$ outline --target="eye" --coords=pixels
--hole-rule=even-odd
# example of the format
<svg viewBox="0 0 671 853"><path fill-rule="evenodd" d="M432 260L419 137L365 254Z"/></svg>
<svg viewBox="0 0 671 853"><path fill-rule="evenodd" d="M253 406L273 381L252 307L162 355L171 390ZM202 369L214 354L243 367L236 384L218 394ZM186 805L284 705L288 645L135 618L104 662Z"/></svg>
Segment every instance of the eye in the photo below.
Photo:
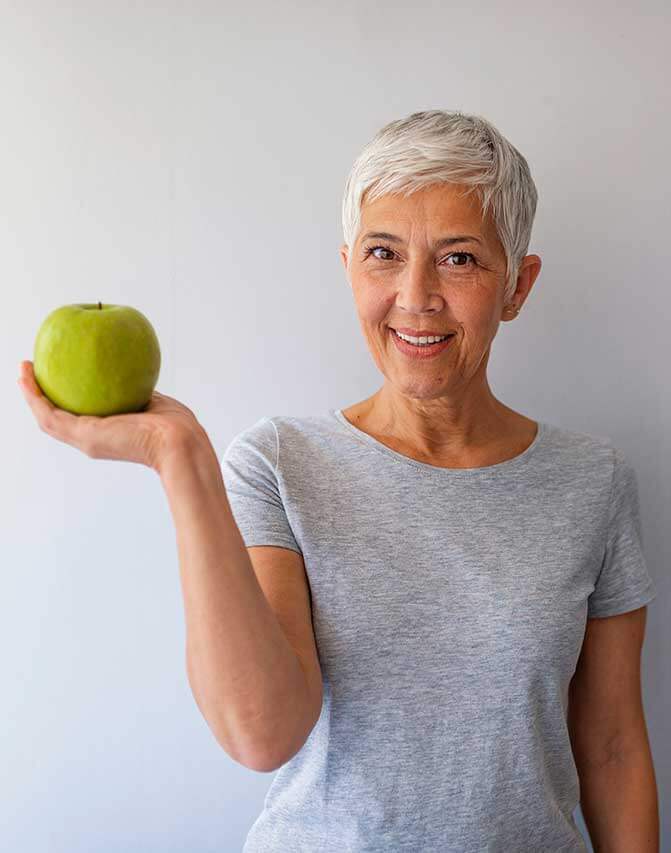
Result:
<svg viewBox="0 0 671 853"><path fill-rule="evenodd" d="M392 249L384 245L364 246L364 259L372 254L378 260L385 261L393 259L373 254L378 250L395 255ZM446 259L453 258L467 258L465 263L448 264L448 266L464 267L477 264L476 260L473 254L468 252L454 252L445 257Z"/></svg>
<svg viewBox="0 0 671 853"><path fill-rule="evenodd" d="M379 249L383 251L388 252L393 255L393 250L385 246L379 245L374 246L368 246L364 247L364 258L372 254ZM388 258L381 258L376 255L373 256L379 260L388 260Z"/></svg>
<svg viewBox="0 0 671 853"><path fill-rule="evenodd" d="M475 263L475 258L471 253L465 252L456 252L449 255L448 258L460 257L464 257L468 259L473 263ZM461 264L461 263L456 266L466 266L469 264Z"/></svg>

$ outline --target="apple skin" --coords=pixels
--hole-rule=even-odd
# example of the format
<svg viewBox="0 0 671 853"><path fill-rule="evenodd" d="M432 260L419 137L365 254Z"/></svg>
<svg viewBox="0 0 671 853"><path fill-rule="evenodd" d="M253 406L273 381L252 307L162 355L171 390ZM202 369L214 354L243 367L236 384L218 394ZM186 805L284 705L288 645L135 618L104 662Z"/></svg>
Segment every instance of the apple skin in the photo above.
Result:
<svg viewBox="0 0 671 853"><path fill-rule="evenodd" d="M153 327L144 314L130 306L98 303L67 304L52 311L43 322L37 334L34 346L33 369L36 380L42 391L53 404L73 414L102 416L142 411L149 402L159 376L161 361L159 341Z"/></svg>

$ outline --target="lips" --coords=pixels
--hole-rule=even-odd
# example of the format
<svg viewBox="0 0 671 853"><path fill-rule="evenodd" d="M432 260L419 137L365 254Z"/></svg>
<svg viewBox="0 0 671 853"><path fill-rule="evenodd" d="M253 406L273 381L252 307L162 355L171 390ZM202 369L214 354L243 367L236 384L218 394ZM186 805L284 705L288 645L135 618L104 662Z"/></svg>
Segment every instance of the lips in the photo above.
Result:
<svg viewBox="0 0 671 853"><path fill-rule="evenodd" d="M437 358L445 351L451 347L452 338L457 336L454 333L447 335L440 341L431 343L417 344L413 344L402 337L394 330L390 328L390 335L393 341L395 348L405 357L417 363L425 362L430 359Z"/></svg>
<svg viewBox="0 0 671 853"><path fill-rule="evenodd" d="M407 327L389 327L395 331L413 337L427 337L431 336L438 337L442 337L455 334L454 331L444 331L421 330L411 329Z"/></svg>

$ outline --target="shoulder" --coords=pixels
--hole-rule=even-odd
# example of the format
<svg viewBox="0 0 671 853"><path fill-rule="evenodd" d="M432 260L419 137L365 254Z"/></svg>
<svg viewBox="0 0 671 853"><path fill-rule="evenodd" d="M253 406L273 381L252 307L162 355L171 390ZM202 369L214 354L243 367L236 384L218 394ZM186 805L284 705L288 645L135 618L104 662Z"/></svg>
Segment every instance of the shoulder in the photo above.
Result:
<svg viewBox="0 0 671 853"><path fill-rule="evenodd" d="M333 435L338 426L337 421L328 414L318 415L292 416L284 415L264 415L248 426L236 433L227 446L223 456L225 460L240 454L259 454L271 461L274 468L279 466L281 456L283 464L294 458L302 459L312 449L318 451L333 447Z"/></svg>
<svg viewBox="0 0 671 853"><path fill-rule="evenodd" d="M277 456L277 433L271 417L263 416L251 424L238 431L229 442L222 457L227 459L240 453L251 452L259 452L271 458Z"/></svg>
<svg viewBox="0 0 671 853"><path fill-rule="evenodd" d="M544 426L546 434L546 445L548 458L557 465L565 465L583 470L588 474L600 471L609 476L613 473L614 468L618 461L624 460L624 454L615 445L610 437L604 434L579 431L547 422Z"/></svg>
<svg viewBox="0 0 671 853"><path fill-rule="evenodd" d="M530 472L535 480L560 490L565 497L578 498L590 504L610 501L612 493L618 488L618 483L622 477L629 483L633 475L633 468L625 454L608 435L576 430L554 424L543 423L545 432L542 452L536 455L536 464Z"/></svg>
<svg viewBox="0 0 671 853"><path fill-rule="evenodd" d="M278 431L279 434L289 436L297 435L309 437L324 433L328 433L332 434L337 422L330 414L312 414L300 416L280 415L273 416L269 419Z"/></svg>

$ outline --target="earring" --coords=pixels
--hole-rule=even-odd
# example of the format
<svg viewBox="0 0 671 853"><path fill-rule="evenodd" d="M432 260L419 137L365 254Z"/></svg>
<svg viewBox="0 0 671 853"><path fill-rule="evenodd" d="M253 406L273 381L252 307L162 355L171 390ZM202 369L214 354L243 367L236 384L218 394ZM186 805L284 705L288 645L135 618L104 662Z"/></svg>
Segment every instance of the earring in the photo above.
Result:
<svg viewBox="0 0 671 853"><path fill-rule="evenodd" d="M512 305L508 306L508 309L516 315L517 315L520 309L519 307L514 305Z"/></svg>

